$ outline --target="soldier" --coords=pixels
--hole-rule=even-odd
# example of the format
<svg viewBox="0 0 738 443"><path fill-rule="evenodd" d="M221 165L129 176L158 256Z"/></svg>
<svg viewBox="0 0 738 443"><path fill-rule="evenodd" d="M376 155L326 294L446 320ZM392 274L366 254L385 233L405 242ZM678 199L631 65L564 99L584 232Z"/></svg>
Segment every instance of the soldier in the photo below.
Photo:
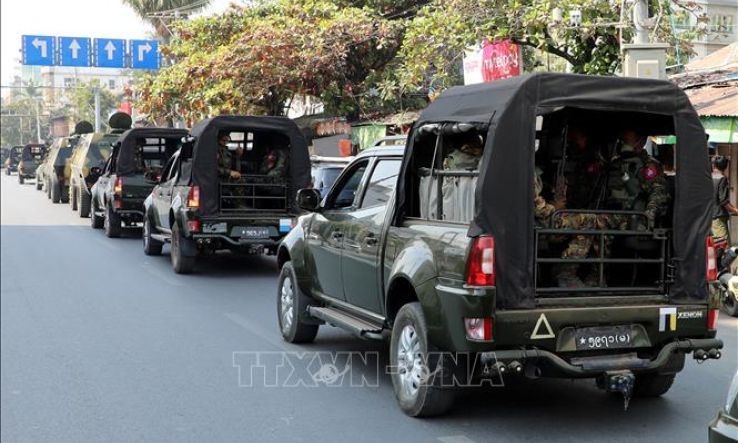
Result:
<svg viewBox="0 0 738 443"><path fill-rule="evenodd" d="M274 151L270 152L265 156L264 162L261 173L264 175L271 177L283 177L284 173L284 160L283 156L280 156L278 151Z"/></svg>
<svg viewBox="0 0 738 443"><path fill-rule="evenodd" d="M659 162L649 155L645 149L646 137L639 134L634 129L626 129L620 134L621 146L621 154L614 158L609 167L607 204L609 208L621 210L636 210L645 212L647 220L641 220L636 229L653 228L661 217L666 214L670 198L664 173ZM606 221L609 227L617 229L627 229L627 217L619 216L609 216Z"/></svg>
<svg viewBox="0 0 738 443"><path fill-rule="evenodd" d="M588 144L589 139L587 133L579 127L571 127L567 133L567 160L564 174L567 185L567 206L571 209L583 209L593 207L595 196L593 190L599 178L600 174L604 169L604 160L596 148Z"/></svg>
<svg viewBox="0 0 738 443"><path fill-rule="evenodd" d="M237 170L233 168L233 163L231 153L228 147L228 143L230 142L230 136L226 132L221 132L218 136L218 152L217 156L218 164L218 171L221 179L226 179L230 178L238 180L241 176L241 173Z"/></svg>
<svg viewBox="0 0 738 443"><path fill-rule="evenodd" d="M134 162L136 169L137 173L144 173L146 170L146 166L143 158L144 140L140 139L137 139L135 148L134 157Z"/></svg>
<svg viewBox="0 0 738 443"><path fill-rule="evenodd" d="M478 165L480 160L483 148L480 137L474 132L471 131L457 135L457 147L446 156L442 167L447 170L466 170L464 169L474 170L478 169Z"/></svg>

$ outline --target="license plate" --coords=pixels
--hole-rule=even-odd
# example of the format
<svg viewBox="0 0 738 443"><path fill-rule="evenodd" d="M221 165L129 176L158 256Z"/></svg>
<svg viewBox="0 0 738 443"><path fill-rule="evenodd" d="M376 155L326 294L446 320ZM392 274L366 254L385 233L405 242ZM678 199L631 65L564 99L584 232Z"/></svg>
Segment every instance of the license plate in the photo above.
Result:
<svg viewBox="0 0 738 443"><path fill-rule="evenodd" d="M241 233L241 238L248 239L258 239L269 238L269 227L243 227Z"/></svg>
<svg viewBox="0 0 738 443"><path fill-rule="evenodd" d="M596 350L609 349L628 348L633 347L634 335L632 326L616 326L598 327L580 328L575 331L576 350Z"/></svg>

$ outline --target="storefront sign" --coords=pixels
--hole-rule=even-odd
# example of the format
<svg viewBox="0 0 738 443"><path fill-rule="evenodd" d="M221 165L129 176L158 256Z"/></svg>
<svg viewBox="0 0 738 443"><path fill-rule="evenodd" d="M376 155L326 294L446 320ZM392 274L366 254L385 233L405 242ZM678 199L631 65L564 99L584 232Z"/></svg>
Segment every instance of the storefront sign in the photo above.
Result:
<svg viewBox="0 0 738 443"><path fill-rule="evenodd" d="M463 62L464 72L464 81L467 85L497 80L520 75L522 72L522 62L520 46L508 40L500 40L493 43L485 42L481 48L474 48L466 51Z"/></svg>

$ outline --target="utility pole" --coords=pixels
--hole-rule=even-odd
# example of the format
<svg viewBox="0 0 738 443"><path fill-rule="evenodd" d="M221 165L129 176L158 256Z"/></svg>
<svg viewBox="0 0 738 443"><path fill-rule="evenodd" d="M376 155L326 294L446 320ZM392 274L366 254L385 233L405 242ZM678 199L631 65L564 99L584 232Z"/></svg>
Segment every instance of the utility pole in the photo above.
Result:
<svg viewBox="0 0 738 443"><path fill-rule="evenodd" d="M40 100L37 96L35 99L36 115L36 119L37 139L37 143L42 143L41 138L40 118L39 113L39 100Z"/></svg>
<svg viewBox="0 0 738 443"><path fill-rule="evenodd" d="M94 87L94 96L95 118L95 132L101 132L101 120L100 116L101 110L100 111L101 103L100 105L101 97L101 92L100 87Z"/></svg>

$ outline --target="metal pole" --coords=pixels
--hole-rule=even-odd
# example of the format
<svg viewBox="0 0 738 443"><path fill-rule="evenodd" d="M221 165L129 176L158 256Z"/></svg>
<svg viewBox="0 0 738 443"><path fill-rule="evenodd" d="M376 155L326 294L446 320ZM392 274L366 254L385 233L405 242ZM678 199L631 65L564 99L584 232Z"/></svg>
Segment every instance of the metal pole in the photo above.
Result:
<svg viewBox="0 0 738 443"><path fill-rule="evenodd" d="M95 132L101 132L100 112L101 112L100 108L101 104L100 103L101 96L99 87L94 88L95 116Z"/></svg>
<svg viewBox="0 0 738 443"><path fill-rule="evenodd" d="M40 122L39 111L39 100L37 99L35 100L36 106L36 113L37 139L37 143L42 143L41 138Z"/></svg>
<svg viewBox="0 0 738 443"><path fill-rule="evenodd" d="M645 26L646 22L648 19L648 7L647 0L637 0L634 6L633 12L634 34L634 44L645 44L649 43L649 37L648 30Z"/></svg>
<svg viewBox="0 0 738 443"><path fill-rule="evenodd" d="M20 145L23 145L23 118L21 115L20 120L20 128L19 132L20 138Z"/></svg>

